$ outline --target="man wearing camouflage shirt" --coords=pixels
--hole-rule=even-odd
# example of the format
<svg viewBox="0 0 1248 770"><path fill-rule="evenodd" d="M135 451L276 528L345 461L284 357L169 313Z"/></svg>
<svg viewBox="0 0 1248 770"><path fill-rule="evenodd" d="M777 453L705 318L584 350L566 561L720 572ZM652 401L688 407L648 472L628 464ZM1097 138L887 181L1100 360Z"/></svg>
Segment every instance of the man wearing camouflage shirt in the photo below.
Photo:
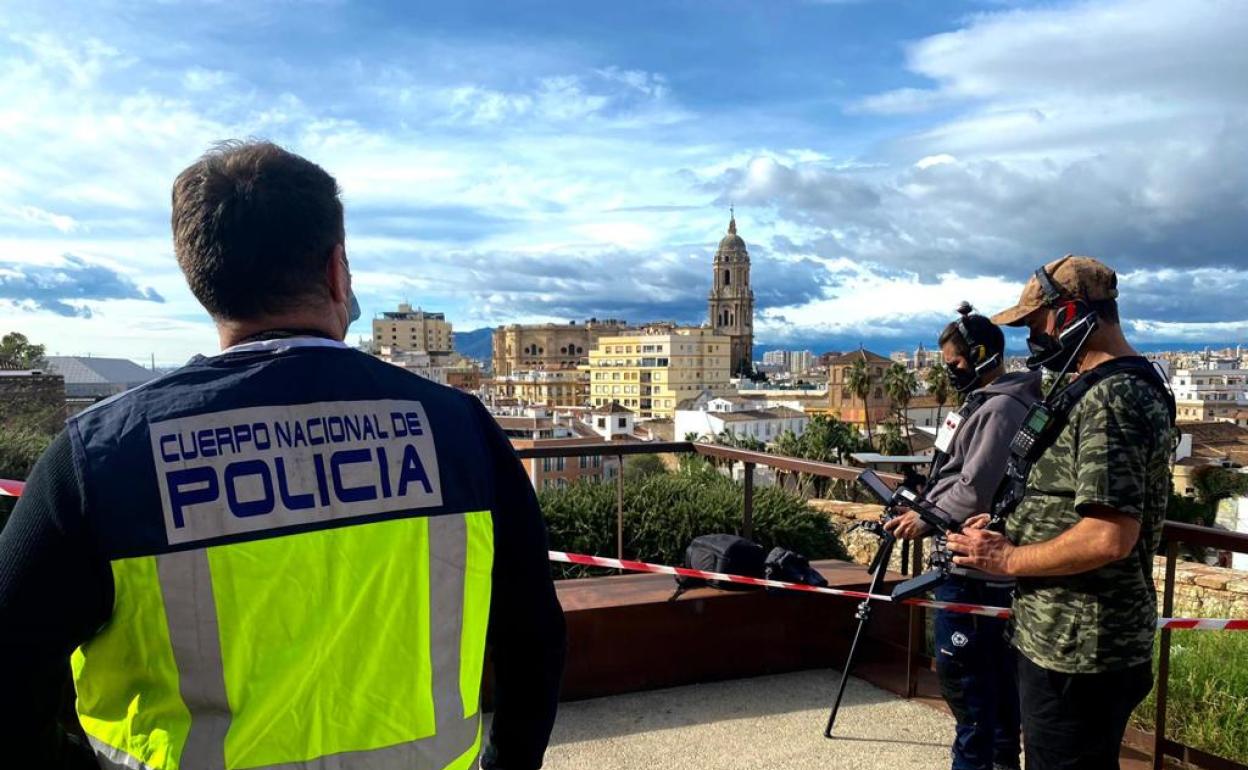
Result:
<svg viewBox="0 0 1248 770"><path fill-rule="evenodd" d="M1117 315L1115 273L1092 258L1067 256L1043 268L1059 299L1041 286L1043 276L1032 276L1018 304L992 318L997 323L1029 326L1033 357L1055 372L1067 367L1081 377L1110 362L1140 364L1097 382L1074 406L1063 430L1031 470L1024 499L1008 520L1006 536L977 527L948 538L957 564L1018 578L1014 609L1014 643L1019 652L1019 677L1027 769L1072 768L1095 770L1118 767L1119 748L1129 714L1152 688L1151 660L1157 610L1152 565L1167 504L1173 416L1164 386L1125 339ZM1088 313L1095 313L1096 326L1086 335L1061 334ZM973 526L983 527L986 517L979 517Z"/></svg>

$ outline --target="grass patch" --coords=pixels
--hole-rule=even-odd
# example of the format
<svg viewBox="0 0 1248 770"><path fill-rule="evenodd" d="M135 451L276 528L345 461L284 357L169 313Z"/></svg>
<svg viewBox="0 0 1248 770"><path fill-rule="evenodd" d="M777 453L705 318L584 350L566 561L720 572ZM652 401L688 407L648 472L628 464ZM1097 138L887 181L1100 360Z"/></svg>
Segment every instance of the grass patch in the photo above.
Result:
<svg viewBox="0 0 1248 770"><path fill-rule="evenodd" d="M1240 763L1248 763L1248 632L1174 631L1172 640L1166 726L1167 738ZM1133 715L1132 725L1153 731L1156 703L1156 687Z"/></svg>

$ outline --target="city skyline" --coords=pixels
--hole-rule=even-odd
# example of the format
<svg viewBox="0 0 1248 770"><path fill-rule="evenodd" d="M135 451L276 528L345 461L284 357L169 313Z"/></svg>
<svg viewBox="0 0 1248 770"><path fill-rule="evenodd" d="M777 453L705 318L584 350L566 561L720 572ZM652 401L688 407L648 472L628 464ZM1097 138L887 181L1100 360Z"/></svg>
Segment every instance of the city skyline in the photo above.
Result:
<svg viewBox="0 0 1248 770"><path fill-rule="evenodd" d="M884 354L932 340L963 298L989 313L1012 303L1031 269L1068 251L1097 255L1120 271L1128 336L1146 349L1219 347L1248 339L1243 297L1248 287L1248 154L1245 15L1219 0L1177 6L1159 0L1042 2L795 1L764 5L744 2L643 4L635 9L488 2L424 8L385 3L169 4L139 8L51 2L9 11L0 26L2 122L8 150L0 177L0 331L19 331L56 353L128 357L168 365L215 350L215 334L176 270L168 230L168 191L174 175L214 141L239 136L268 137L323 165L343 186L351 261L364 314L348 338L368 337L368 318L404 302L446 315L458 330L593 317L704 322L708 268L732 206L752 259L756 349L848 349L861 343Z"/></svg>

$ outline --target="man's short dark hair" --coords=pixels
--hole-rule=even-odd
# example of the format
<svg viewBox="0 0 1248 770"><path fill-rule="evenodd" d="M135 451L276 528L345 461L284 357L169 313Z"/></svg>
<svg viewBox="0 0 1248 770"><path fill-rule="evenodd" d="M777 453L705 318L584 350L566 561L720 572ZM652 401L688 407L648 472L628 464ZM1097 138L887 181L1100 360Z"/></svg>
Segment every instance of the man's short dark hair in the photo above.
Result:
<svg viewBox="0 0 1248 770"><path fill-rule="evenodd" d="M172 189L172 227L176 257L194 295L214 318L235 320L289 311L303 302L324 300L328 295L324 276L335 246L345 241L343 210L336 180L318 165L265 141L230 141L217 145L177 176Z"/></svg>

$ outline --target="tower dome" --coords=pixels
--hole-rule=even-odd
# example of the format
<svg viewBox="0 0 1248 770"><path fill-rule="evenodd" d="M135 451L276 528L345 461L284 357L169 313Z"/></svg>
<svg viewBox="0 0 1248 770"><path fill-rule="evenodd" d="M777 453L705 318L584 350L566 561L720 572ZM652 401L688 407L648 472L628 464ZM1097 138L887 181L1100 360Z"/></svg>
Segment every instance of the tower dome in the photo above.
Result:
<svg viewBox="0 0 1248 770"><path fill-rule="evenodd" d="M735 213L731 215L727 233L719 243L715 257L716 261L723 260L748 259L748 253L745 242L736 232Z"/></svg>

